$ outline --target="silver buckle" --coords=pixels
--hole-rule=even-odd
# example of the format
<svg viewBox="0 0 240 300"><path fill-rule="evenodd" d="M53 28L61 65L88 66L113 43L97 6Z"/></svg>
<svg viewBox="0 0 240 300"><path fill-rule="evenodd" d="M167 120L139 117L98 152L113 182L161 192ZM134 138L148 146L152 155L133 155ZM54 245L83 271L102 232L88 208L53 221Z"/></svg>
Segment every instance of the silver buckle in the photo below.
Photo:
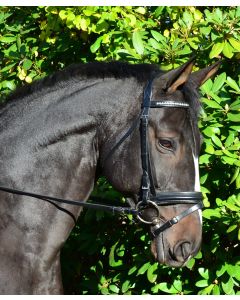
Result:
<svg viewBox="0 0 240 300"><path fill-rule="evenodd" d="M177 223L178 223L178 218L176 217L174 217L170 220L169 221L171 225L171 226Z"/></svg>

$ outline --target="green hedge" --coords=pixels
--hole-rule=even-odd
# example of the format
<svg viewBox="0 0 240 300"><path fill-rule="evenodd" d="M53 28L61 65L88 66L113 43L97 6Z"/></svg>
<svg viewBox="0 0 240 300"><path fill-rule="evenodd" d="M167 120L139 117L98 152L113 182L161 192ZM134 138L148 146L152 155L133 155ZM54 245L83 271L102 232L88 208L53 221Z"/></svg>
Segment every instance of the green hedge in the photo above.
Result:
<svg viewBox="0 0 240 300"><path fill-rule="evenodd" d="M240 97L240 7L7 7L0 7L0 87L2 102L7 94L17 86L30 83L74 62L124 60L132 63L145 62L157 63L164 69L170 69L181 64L195 53L197 57L195 70L213 63L216 59L224 58L218 75L212 80L208 80L201 88L203 110L199 123L204 140L200 161L201 185L206 209L204 210L203 237L202 251L183 269L175 269L158 265L150 254L150 241L146 228L137 224L128 216L113 216L102 212L84 211L62 252L62 268L65 292L72 294L233 294L239 294L240 274L239 244L240 238L240 158L239 123ZM93 194L110 202L124 203L124 198L107 183L103 177L98 182Z"/></svg>

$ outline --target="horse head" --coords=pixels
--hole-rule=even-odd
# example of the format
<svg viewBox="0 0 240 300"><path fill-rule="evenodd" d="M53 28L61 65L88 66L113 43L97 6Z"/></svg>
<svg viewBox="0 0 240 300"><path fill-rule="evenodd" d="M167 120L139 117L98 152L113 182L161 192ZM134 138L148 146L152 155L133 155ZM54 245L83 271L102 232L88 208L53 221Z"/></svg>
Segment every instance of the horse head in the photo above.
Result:
<svg viewBox="0 0 240 300"><path fill-rule="evenodd" d="M149 154L146 163L151 170L150 180L154 191L149 190L149 194L153 193L160 194L168 191L170 195L179 192L200 192L198 160L201 143L201 136L197 124L200 105L198 98L198 88L217 71L219 63L192 73L193 59L178 68L168 72L155 74L148 89L145 93L149 93L151 103L156 103L156 108L149 108L147 135L147 148ZM202 220L200 208L189 212L193 205L187 202L180 202L169 199L165 204L150 201L141 211L141 219L150 224L151 233L157 225L152 221L157 217L159 221L158 228L169 220L173 220L175 216L187 213L178 223L157 234L153 235L151 249L153 254L158 261L173 267L181 267L200 250L202 231ZM104 173L112 184L119 190L137 201L141 200L143 173L143 151L142 132L138 130L138 121L135 122L134 128L130 129L129 134L118 144L107 158L104 165ZM147 96L141 93L139 103L142 104L142 99Z"/></svg>

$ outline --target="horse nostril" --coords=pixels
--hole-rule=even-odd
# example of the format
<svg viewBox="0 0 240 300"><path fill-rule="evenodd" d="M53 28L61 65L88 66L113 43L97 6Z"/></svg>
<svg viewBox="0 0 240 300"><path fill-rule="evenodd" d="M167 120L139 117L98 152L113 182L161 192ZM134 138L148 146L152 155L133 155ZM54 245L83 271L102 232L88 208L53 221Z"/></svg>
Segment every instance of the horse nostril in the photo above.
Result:
<svg viewBox="0 0 240 300"><path fill-rule="evenodd" d="M191 243L187 241L181 241L174 246L173 250L172 255L171 255L173 259L179 262L185 262L191 254L192 246L191 248Z"/></svg>

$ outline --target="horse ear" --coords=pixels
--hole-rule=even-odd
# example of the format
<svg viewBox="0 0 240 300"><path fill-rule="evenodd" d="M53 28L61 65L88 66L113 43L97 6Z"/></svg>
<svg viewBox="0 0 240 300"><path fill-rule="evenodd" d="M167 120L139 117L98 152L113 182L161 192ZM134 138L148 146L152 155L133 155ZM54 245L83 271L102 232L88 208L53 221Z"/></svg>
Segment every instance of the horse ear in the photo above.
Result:
<svg viewBox="0 0 240 300"><path fill-rule="evenodd" d="M193 67L194 63L194 57L187 62L181 66L176 69L174 69L162 75L161 75L154 80L154 85L155 83L157 87L162 89L169 93L176 91L178 87L185 83L188 79Z"/></svg>
<svg viewBox="0 0 240 300"><path fill-rule="evenodd" d="M221 63L221 61L218 61L212 65L198 71L192 73L189 77L190 81L194 83L194 84L197 88L199 87L212 76L217 72Z"/></svg>

